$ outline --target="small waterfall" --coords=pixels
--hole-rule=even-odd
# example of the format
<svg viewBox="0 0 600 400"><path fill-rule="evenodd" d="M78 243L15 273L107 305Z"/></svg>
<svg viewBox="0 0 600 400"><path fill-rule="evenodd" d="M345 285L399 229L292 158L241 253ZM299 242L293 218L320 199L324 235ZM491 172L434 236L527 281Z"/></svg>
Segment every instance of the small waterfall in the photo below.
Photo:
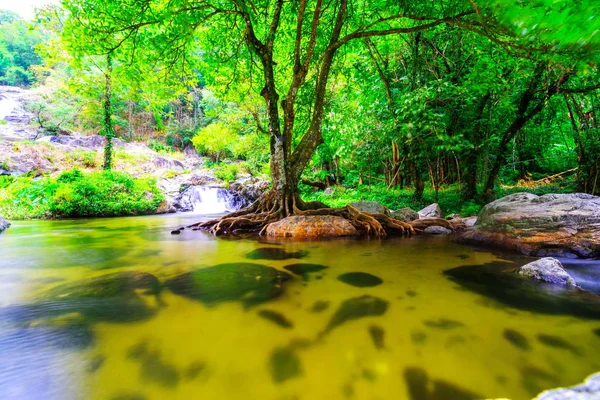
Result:
<svg viewBox="0 0 600 400"><path fill-rule="evenodd" d="M236 193L234 193L227 189L203 186L192 186L186 190L191 206L193 212L199 214L217 214L229 212L237 210L247 205L247 200Z"/></svg>

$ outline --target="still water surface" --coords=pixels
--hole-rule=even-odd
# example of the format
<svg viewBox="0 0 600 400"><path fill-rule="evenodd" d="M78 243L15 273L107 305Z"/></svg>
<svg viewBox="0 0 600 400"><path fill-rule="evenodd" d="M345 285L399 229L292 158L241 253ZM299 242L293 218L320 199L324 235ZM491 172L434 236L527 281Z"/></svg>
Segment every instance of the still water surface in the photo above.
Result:
<svg viewBox="0 0 600 400"><path fill-rule="evenodd" d="M529 399L541 390L578 383L586 376L600 369L600 321L595 313L539 313L535 307L502 301L503 290L491 298L443 272L464 265L520 265L530 260L505 253L489 252L455 244L443 237L377 240L343 240L301 243L261 243L255 240L230 240L188 230L173 236L170 229L196 221L196 216L161 216L69 221L17 221L0 238L0 399L256 399L400 399L423 400L494 398Z"/></svg>

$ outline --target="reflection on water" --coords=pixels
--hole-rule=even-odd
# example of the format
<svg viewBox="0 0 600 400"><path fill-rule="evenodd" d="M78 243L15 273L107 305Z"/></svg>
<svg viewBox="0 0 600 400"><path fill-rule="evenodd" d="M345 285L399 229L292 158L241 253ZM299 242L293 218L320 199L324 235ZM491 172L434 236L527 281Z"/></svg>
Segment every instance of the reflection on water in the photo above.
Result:
<svg viewBox="0 0 600 400"><path fill-rule="evenodd" d="M296 243L260 243L254 240L226 240L186 229L173 236L170 231L196 220L180 215L97 220L18 222L0 237L0 389L3 399L255 399L474 399L486 397L529 398L544 389L578 383L587 375L600 369L600 305L596 297L557 295L549 296L546 290L513 282L512 276L497 273L527 262L526 258L461 247L442 237L378 240L344 240ZM590 265L578 268L585 273Z"/></svg>

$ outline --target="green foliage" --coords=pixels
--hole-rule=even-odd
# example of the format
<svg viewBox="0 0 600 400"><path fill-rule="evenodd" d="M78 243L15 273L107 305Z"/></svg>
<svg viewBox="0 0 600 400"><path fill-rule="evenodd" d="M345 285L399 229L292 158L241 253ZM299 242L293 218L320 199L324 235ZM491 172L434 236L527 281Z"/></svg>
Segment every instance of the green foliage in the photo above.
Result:
<svg viewBox="0 0 600 400"><path fill-rule="evenodd" d="M0 213L10 219L52 218L57 217L97 217L135 215L152 213L160 204L165 199L153 179L147 179L133 178L126 173L108 171L85 173L77 169L62 173L58 178L0 177Z"/></svg>
<svg viewBox="0 0 600 400"><path fill-rule="evenodd" d="M358 201L376 201L392 210L396 210L405 207L409 207L416 211L434 202L434 191L431 187L427 187L424 192L423 199L419 201L415 201L412 196L412 190L404 189L390 189L386 186L378 185L367 186L361 185L354 188L348 188L341 186L334 187L333 194L327 195L321 191L315 191L310 187L301 185L302 199L309 201L318 200L332 207L342 207L350 203ZM484 205L473 201L465 201L461 199L461 187L457 185L452 185L440 189L438 203L444 215L457 214L463 217L477 215ZM499 198L513 193L526 192L542 195L552 193L569 193L575 191L575 184L571 181L563 181L552 185L542 185L534 187L524 187L520 186L504 187L498 194Z"/></svg>
<svg viewBox="0 0 600 400"><path fill-rule="evenodd" d="M221 163L213 165L213 170L216 177L226 182L234 181L237 175L242 169L239 164L235 163Z"/></svg>
<svg viewBox="0 0 600 400"><path fill-rule="evenodd" d="M202 129L191 139L197 152L201 154L208 155L213 161L218 162L222 159L233 155L232 148L238 138L236 133L231 129L221 122L217 122Z"/></svg>
<svg viewBox="0 0 600 400"><path fill-rule="evenodd" d="M42 42L44 33L39 30L37 26L31 26L26 22L20 19L16 14L1 10L2 15L0 18L0 83L16 86L30 86L35 80L34 76L30 70L30 67L41 64L41 58L35 51L36 46Z"/></svg>

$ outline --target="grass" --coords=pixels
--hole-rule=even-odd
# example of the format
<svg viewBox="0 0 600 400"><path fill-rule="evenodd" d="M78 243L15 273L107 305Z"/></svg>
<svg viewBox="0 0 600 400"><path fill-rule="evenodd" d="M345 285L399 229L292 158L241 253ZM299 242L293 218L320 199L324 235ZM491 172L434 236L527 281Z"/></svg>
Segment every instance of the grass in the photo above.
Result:
<svg viewBox="0 0 600 400"><path fill-rule="evenodd" d="M332 194L328 195L321 191L316 191L310 187L301 185L302 198L309 201L318 200L332 207L342 207L350 203L358 201L376 201L392 210L396 210L405 207L409 207L417 211L434 202L434 191L430 186L425 189L422 200L417 202L412 199L413 193L412 189L389 189L383 186L359 186L352 188L347 188L343 186L335 186ZM466 202L461 199L461 189L459 185L452 185L439 190L438 203L444 215L458 214L464 217L478 214L484 204L471 201ZM568 193L574 191L574 184L570 181L563 181L556 184L531 187L517 186L504 186L498 189L497 198L503 197L510 194L520 192L528 192L540 195L551 193Z"/></svg>

